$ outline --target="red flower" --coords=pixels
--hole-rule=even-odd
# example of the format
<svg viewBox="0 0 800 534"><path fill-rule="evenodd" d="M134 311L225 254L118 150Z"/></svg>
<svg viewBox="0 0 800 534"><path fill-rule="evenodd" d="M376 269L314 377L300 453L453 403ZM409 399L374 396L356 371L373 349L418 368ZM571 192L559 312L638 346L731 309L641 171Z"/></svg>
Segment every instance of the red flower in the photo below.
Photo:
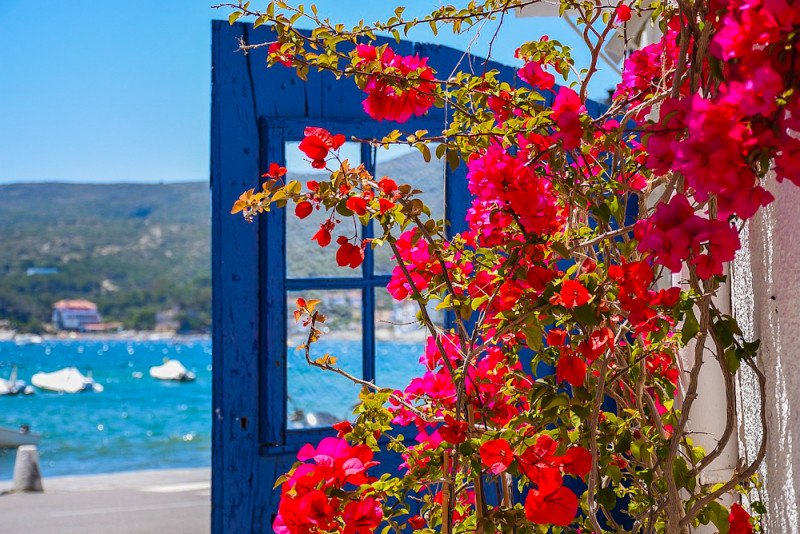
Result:
<svg viewBox="0 0 800 534"><path fill-rule="evenodd" d="M337 252L336 257L337 264L340 266L349 266L354 269L363 263L364 257L364 251L362 248L352 244L343 236L341 236L336 240L340 247Z"/></svg>
<svg viewBox="0 0 800 534"><path fill-rule="evenodd" d="M603 328L593 332L590 336L584 354L589 360L593 360L607 351L608 350L614 350L614 334L612 330L608 328Z"/></svg>
<svg viewBox="0 0 800 534"><path fill-rule="evenodd" d="M287 168L283 167L276 163L271 163L268 172L262 175L262 178L268 177L271 178L279 178L287 173Z"/></svg>
<svg viewBox="0 0 800 534"><path fill-rule="evenodd" d="M332 136L328 131L322 128L311 127L307 127L304 132L305 137L300 143L298 148L305 153L308 158L312 160L312 166L315 168L325 168L325 160L329 151L338 149L345 141L345 137L341 135Z"/></svg>
<svg viewBox="0 0 800 534"><path fill-rule="evenodd" d="M300 509L301 498L293 498L283 497L280 502L278 513L273 523L273 529L276 534L293 534L299 532L309 532L315 527L310 520Z"/></svg>
<svg viewBox="0 0 800 534"><path fill-rule="evenodd" d="M426 524L425 519L418 515L416 515L408 519L408 523L414 529L421 529L425 527Z"/></svg>
<svg viewBox="0 0 800 534"><path fill-rule="evenodd" d="M587 475L591 471L592 463L592 457L589 451L582 447L577 446L569 449L563 456L554 458L554 463L560 465L563 472L569 474L577 475L582 477Z"/></svg>
<svg viewBox="0 0 800 534"><path fill-rule="evenodd" d="M379 208L381 215L385 214L386 212L387 211L395 207L394 203L386 199L382 198L378 199L379 204Z"/></svg>
<svg viewBox="0 0 800 534"><path fill-rule="evenodd" d="M501 310L511 310L519 300L523 292L523 287L517 280L509 280L500 287L498 298L496 302L496 307Z"/></svg>
<svg viewBox="0 0 800 534"><path fill-rule="evenodd" d="M588 291L579 281L570 279L563 282L561 288L560 296L562 301L566 307L571 308L578 306L581 306L588 303L592 297Z"/></svg>
<svg viewBox="0 0 800 534"><path fill-rule="evenodd" d="M565 526L570 524L576 516L578 508L578 498L573 492L562 484L561 476L554 470L550 470L548 476L542 477L539 483L539 488L530 490L524 504L526 518L533 523Z"/></svg>
<svg viewBox="0 0 800 534"><path fill-rule="evenodd" d="M337 437L342 438L353 431L353 425L348 421L343 421L332 426L332 428L338 432Z"/></svg>
<svg viewBox="0 0 800 534"><path fill-rule="evenodd" d="M313 207L311 203L307 201L304 201L297 204L295 208L295 214L298 218L303 219L309 216L313 212Z"/></svg>
<svg viewBox="0 0 800 534"><path fill-rule="evenodd" d="M576 92L569 88L561 86L552 106L553 112L552 117L555 121L558 127L555 137L563 141L563 146L565 150L572 150L580 147L583 130L580 120L580 116L586 112L586 110Z"/></svg>
<svg viewBox="0 0 800 534"><path fill-rule="evenodd" d="M621 22L625 22L631 19L631 9L628 5L624 4L620 4L616 10L617 19Z"/></svg>
<svg viewBox="0 0 800 534"><path fill-rule="evenodd" d="M562 353L559 359L556 370L556 376L558 381L566 381L575 387L579 387L583 385L585 379L587 367L585 362L579 357L568 353Z"/></svg>
<svg viewBox="0 0 800 534"><path fill-rule="evenodd" d="M445 415L445 424L439 428L439 433L444 440L454 445L466 441L468 424L462 421L458 421L448 414L449 415Z"/></svg>
<svg viewBox="0 0 800 534"><path fill-rule="evenodd" d="M292 66L292 62L293 54L287 51L285 54L281 54L282 43L278 42L274 42L269 45L268 49L268 53L270 58L274 57L277 61L285 66L290 67Z"/></svg>
<svg viewBox="0 0 800 534"><path fill-rule="evenodd" d="M547 337L547 342L549 346L563 346L566 339L566 331L559 329L553 329L548 332Z"/></svg>
<svg viewBox="0 0 800 534"><path fill-rule="evenodd" d="M316 240L321 247L326 247L330 243L331 239L331 235L329 231L322 226L318 231L312 238L312 240Z"/></svg>
<svg viewBox="0 0 800 534"><path fill-rule="evenodd" d="M323 490L314 490L304 495L300 500L299 507L299 511L302 516L316 525L321 530L326 531L336 528L336 519L339 507L339 501L335 498L329 501L327 496Z"/></svg>
<svg viewBox="0 0 800 534"><path fill-rule="evenodd" d="M480 448L480 454L482 463L489 467L489 471L495 474L505 471L514 460L514 456L507 441L503 439L496 439L484 443Z"/></svg>
<svg viewBox="0 0 800 534"><path fill-rule="evenodd" d="M490 95L487 99L487 105L495 115L496 120L501 123L508 119L511 114L510 104L511 100L510 94L506 91L500 91L499 95Z"/></svg>
<svg viewBox="0 0 800 534"><path fill-rule="evenodd" d="M378 182L378 186L384 194L388 196L392 194L397 188L396 183L392 180L386 177L384 177Z"/></svg>
<svg viewBox="0 0 800 534"><path fill-rule="evenodd" d="M350 447L346 440L331 437L322 439L316 448L307 443L297 454L297 459L301 461L312 459L325 478L326 484L331 484L340 487L348 482L357 485L367 482L366 470L379 463L372 461L373 453L369 446L362 444Z"/></svg>
<svg viewBox="0 0 800 534"><path fill-rule="evenodd" d="M372 497L367 497L361 500L348 503L344 510L343 517L345 525L343 532L345 534L372 534L378 526L383 518L383 514L379 501Z"/></svg>
<svg viewBox="0 0 800 534"><path fill-rule="evenodd" d="M731 507L729 517L729 523L730 525L729 534L753 534L754 530L750 522L750 516L738 503L734 503Z"/></svg>
<svg viewBox="0 0 800 534"><path fill-rule="evenodd" d="M347 208L355 213L360 216L366 214L366 202L363 197L357 196L353 196L348 199L346 203Z"/></svg>

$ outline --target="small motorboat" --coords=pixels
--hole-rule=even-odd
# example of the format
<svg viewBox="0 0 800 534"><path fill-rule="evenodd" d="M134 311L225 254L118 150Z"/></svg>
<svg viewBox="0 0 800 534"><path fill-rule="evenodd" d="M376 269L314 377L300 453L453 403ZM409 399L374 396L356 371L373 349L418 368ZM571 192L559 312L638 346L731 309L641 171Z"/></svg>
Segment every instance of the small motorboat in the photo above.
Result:
<svg viewBox="0 0 800 534"><path fill-rule="evenodd" d="M7 379L0 378L0 396L6 395L27 394L33 393L33 390L22 380L17 379L17 369L14 365L10 377Z"/></svg>
<svg viewBox="0 0 800 534"><path fill-rule="evenodd" d="M180 361L167 359L162 365L151 367L149 372L151 377L160 380L168 380L184 382L195 380L196 376L193 372L187 370Z"/></svg>
<svg viewBox="0 0 800 534"><path fill-rule="evenodd" d="M49 373L41 372L34 374L31 378L31 383L38 388L50 391L69 393L75 393L85 391L103 392L103 386L94 381L90 373L86 376L82 375L78 369L74 367L70 367Z"/></svg>
<svg viewBox="0 0 800 534"><path fill-rule="evenodd" d="M31 344L39 344L43 343L43 337L37 334L16 334L14 337L15 344L18 346L30 345Z"/></svg>
<svg viewBox="0 0 800 534"><path fill-rule="evenodd" d="M0 427L0 448L16 448L22 445L37 445L42 437L41 434L32 433L27 425L21 425L18 430Z"/></svg>

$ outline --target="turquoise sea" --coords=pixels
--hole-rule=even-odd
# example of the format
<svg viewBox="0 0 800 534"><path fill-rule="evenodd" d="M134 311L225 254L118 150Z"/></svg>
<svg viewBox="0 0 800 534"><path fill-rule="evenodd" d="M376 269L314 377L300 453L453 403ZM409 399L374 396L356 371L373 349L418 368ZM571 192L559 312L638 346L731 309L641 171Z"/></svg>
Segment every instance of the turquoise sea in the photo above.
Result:
<svg viewBox="0 0 800 534"><path fill-rule="evenodd" d="M24 424L43 436L39 444L40 463L43 476L90 474L128 470L210 466L211 384L212 359L210 339L175 345L165 341L150 342L66 340L19 346L11 342L0 342L0 376L7 379L14 364L18 368L18 378L30 383L31 376L38 371L50 372L74 365L85 375L90 369L94 379L105 387L102 393L60 394L37 389L34 395L0 396L0 426L15 427ZM166 357L179 360L198 377L193 383L159 382L149 376L149 368L162 363ZM12 478L15 450L0 449L0 480Z"/></svg>
<svg viewBox="0 0 800 534"><path fill-rule="evenodd" d="M0 377L8 378L13 365L18 368L18 378L30 383L33 373L54 371L74 365L85 375L91 370L94 379L105 387L101 393L60 394L37 389L34 395L0 396L0 426L15 428L23 424L43 436L38 446L43 477L90 474L130 470L209 466L211 459L211 396L212 356L210 339L202 339L176 344L168 341L62 340L19 346L11 342L0 342ZM348 417L359 390L342 377L307 366L301 351L289 350L289 415L299 410L309 413L327 412L339 420ZM421 368L418 362L422 343L385 342L376 343L376 378L379 385L402 388ZM361 369L361 340L326 340L313 347L316 357L328 352L341 358L337 364L359 376ZM177 359L198 376L194 382L181 383L158 381L149 376L150 367L161 364L165 358ZM0 449L0 481L13 476L14 450Z"/></svg>

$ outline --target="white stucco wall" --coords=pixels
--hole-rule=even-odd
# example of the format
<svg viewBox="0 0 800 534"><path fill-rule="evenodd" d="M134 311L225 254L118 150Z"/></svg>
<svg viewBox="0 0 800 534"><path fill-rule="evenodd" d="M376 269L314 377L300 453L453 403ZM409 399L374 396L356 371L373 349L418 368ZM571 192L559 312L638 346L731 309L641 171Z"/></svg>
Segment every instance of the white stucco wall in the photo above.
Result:
<svg viewBox="0 0 800 534"><path fill-rule="evenodd" d="M769 437L766 457L759 474L765 486L759 497L766 503L768 513L764 524L766 533L800 533L798 514L800 491L800 188L788 182L779 185L771 178L771 191L777 200L753 218L746 227L742 237L743 247L732 266L732 310L747 340L761 338L759 365L767 379L767 413ZM754 456L761 441L761 425L758 416L758 385L753 374L744 371L738 382L739 452L746 460Z"/></svg>

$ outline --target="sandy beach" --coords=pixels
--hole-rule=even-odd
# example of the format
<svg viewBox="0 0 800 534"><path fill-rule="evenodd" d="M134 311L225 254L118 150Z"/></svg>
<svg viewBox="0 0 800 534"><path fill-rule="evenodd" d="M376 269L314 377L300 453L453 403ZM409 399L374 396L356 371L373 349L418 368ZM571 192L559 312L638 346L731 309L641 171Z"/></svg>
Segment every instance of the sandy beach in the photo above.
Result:
<svg viewBox="0 0 800 534"><path fill-rule="evenodd" d="M10 493L11 480L0 481L0 517L2 521L2 532L49 534L155 534L159 533L182 534L196 534L210 531L210 468L198 468L125 472L97 475L47 478L43 480L44 493Z"/></svg>

